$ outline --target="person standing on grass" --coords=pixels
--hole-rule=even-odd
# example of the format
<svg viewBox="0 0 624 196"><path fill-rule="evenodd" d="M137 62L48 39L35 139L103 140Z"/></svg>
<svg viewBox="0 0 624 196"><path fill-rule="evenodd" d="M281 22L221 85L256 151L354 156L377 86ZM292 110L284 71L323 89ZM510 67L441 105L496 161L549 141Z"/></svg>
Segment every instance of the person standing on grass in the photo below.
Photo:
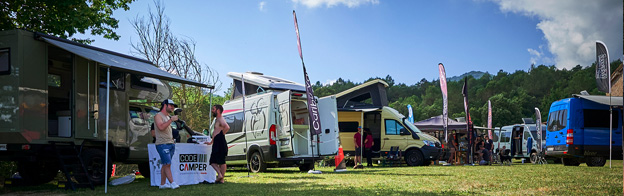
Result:
<svg viewBox="0 0 624 196"><path fill-rule="evenodd" d="M171 123L178 120L178 116L169 116L169 113L171 113L177 105L170 99L166 99L161 104L161 110L154 118L155 123L154 132L156 139L155 144L159 155L160 155L162 167L161 168L161 183L159 187L161 189L166 189L168 188L175 189L180 187L174 182L171 170L171 161L174 155L175 151L175 141L173 138ZM170 184L168 185L166 184L166 180L169 180Z"/></svg>
<svg viewBox="0 0 624 196"><path fill-rule="evenodd" d="M454 164L456 151L458 148L457 138L456 134L457 134L455 130L453 130L453 134L452 134L450 139L447 144L449 148L450 155L448 160L447 165Z"/></svg>
<svg viewBox="0 0 624 196"><path fill-rule="evenodd" d="M362 164L361 155L362 157L362 138L361 131L362 127L360 126L358 126L357 132L358 133L354 134L355 156L354 160L355 164L354 169L358 168L359 167L357 166Z"/></svg>
<svg viewBox="0 0 624 196"><path fill-rule="evenodd" d="M226 142L225 135L230 128L230 127L226 122L222 115L223 109L222 105L213 105L212 112L216 117L214 129L211 140L205 144L212 145L212 152L209 160L210 164L214 169L217 173L216 183L225 183L224 177L226 172L226 161L225 161L228 151L227 140Z"/></svg>
<svg viewBox="0 0 624 196"><path fill-rule="evenodd" d="M485 140L484 145L485 150L487 150L490 155L493 151L493 140L491 139L487 136L485 136ZM492 157L493 156L489 156L489 160L485 160L488 161L491 163L493 160L492 161Z"/></svg>
<svg viewBox="0 0 624 196"><path fill-rule="evenodd" d="M369 128L364 128L365 141L364 142L365 151L365 155L367 159L367 167L371 167L373 166L372 161L372 147L374 144L372 134Z"/></svg>

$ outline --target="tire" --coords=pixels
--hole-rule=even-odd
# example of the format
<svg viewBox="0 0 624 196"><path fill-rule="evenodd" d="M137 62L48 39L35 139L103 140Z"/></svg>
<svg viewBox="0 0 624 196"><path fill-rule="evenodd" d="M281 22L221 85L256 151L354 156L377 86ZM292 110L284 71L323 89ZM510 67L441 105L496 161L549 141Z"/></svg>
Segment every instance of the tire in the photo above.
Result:
<svg viewBox="0 0 624 196"><path fill-rule="evenodd" d="M109 157L107 165L105 162L105 152L99 149L94 149L85 149L81 156L84 164L87 171L87 174L91 181L95 185L101 185L105 183L105 166L108 165L108 173L107 173L109 180L112 173L112 161Z"/></svg>
<svg viewBox="0 0 624 196"><path fill-rule="evenodd" d="M580 162L577 162L579 161L573 158L562 158L561 160L564 166L579 166L580 164Z"/></svg>
<svg viewBox="0 0 624 196"><path fill-rule="evenodd" d="M19 175L22 177L22 181L27 185L37 185L49 182L54 179L57 175L59 170L59 165L56 160L46 160L42 161L31 162L27 161L21 161L17 163Z"/></svg>
<svg viewBox="0 0 624 196"><path fill-rule="evenodd" d="M151 174L150 166L149 162L145 162L143 163L139 163L138 166L139 171L141 174L143 176L148 179L150 178L150 172Z"/></svg>
<svg viewBox="0 0 624 196"><path fill-rule="evenodd" d="M605 165L606 163L606 157L587 157L586 159L586 163L588 167L601 167Z"/></svg>
<svg viewBox="0 0 624 196"><path fill-rule="evenodd" d="M300 165L299 166L299 170L302 172L307 172L312 169L313 169L313 164L311 163L305 163Z"/></svg>
<svg viewBox="0 0 624 196"><path fill-rule="evenodd" d="M266 171L267 166L266 163L264 163L263 159L260 153L256 151L250 157L248 162L249 164L250 170L254 173L262 172Z"/></svg>
<svg viewBox="0 0 624 196"><path fill-rule="evenodd" d="M424 158L423 153L416 149L414 149L406 152L405 159L406 164L410 166L419 166L424 165Z"/></svg>
<svg viewBox="0 0 624 196"><path fill-rule="evenodd" d="M534 164L536 164L538 160L538 156L536 152L532 152L530 155L530 162Z"/></svg>

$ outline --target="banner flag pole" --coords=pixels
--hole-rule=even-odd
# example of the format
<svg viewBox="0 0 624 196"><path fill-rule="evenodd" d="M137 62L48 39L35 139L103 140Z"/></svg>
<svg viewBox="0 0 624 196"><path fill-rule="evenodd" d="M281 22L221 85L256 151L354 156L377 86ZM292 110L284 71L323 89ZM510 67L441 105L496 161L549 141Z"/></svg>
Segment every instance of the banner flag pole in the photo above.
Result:
<svg viewBox="0 0 624 196"><path fill-rule="evenodd" d="M306 93L307 100L307 104L309 116L310 128L310 134L312 157L312 169L307 173L311 173L318 174L322 172L314 170L315 160L314 149L319 150L320 140L319 135L321 132L321 127L320 114L318 108L317 102L314 96L312 86L309 79L304 62L303 58L301 45L300 36L296 14L294 9L293 11L294 23L297 37L297 41L298 49L302 64L304 76ZM314 136L316 136L316 143L314 140Z"/></svg>

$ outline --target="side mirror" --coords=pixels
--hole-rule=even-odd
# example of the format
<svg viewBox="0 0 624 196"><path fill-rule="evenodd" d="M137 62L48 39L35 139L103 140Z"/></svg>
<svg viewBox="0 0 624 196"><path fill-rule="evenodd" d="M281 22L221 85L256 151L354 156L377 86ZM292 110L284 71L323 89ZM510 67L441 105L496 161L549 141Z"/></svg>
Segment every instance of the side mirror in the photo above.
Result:
<svg viewBox="0 0 624 196"><path fill-rule="evenodd" d="M405 128L401 128L400 131L400 135L410 135L410 131L409 133Z"/></svg>

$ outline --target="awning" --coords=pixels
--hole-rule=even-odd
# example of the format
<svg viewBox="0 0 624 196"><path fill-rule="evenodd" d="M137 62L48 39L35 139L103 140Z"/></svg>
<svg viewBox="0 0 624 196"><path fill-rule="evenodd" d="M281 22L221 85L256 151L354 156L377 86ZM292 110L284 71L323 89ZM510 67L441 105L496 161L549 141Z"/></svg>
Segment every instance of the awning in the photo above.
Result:
<svg viewBox="0 0 624 196"><path fill-rule="evenodd" d="M605 105L618 106L622 106L623 102L623 97L617 96L611 96L613 97L598 95L581 95L575 94L572 96L579 98L584 99L601 104Z"/></svg>
<svg viewBox="0 0 624 196"><path fill-rule="evenodd" d="M200 83L174 75L158 68L149 61L110 51L99 48L78 43L45 34L36 33L36 36L40 37L44 41L53 45L59 47L84 58L98 62L124 72L146 76L164 80L213 89L215 86Z"/></svg>
<svg viewBox="0 0 624 196"><path fill-rule="evenodd" d="M442 115L438 115L440 116L431 117L431 118L420 121L414 123L414 125L424 132L433 131L442 131L444 130L443 125L443 119ZM465 132L467 126L465 122L458 122L454 120L446 118L448 119L448 129L446 130L450 131L455 130L459 132Z"/></svg>

